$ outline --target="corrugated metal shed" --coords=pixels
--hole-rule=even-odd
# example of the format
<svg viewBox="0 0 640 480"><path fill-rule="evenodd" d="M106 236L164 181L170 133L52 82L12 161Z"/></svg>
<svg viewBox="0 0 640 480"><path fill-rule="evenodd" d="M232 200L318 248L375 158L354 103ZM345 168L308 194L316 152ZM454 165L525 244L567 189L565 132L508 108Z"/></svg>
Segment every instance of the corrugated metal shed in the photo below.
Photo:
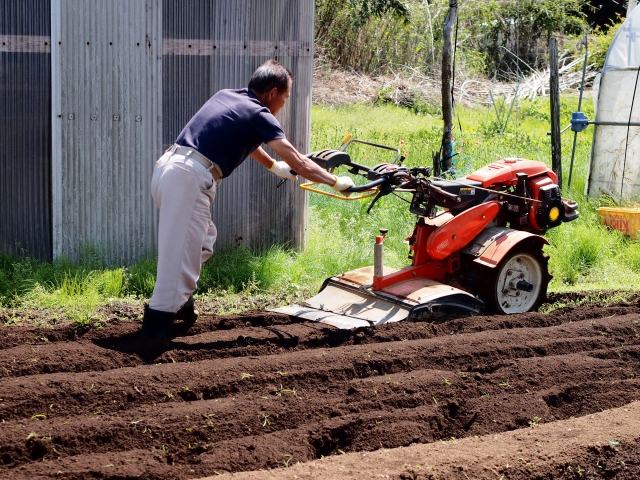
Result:
<svg viewBox="0 0 640 480"><path fill-rule="evenodd" d="M97 249L101 257L113 264L125 263L150 254L154 249L157 233L155 207L150 199L149 184L153 169L153 161L161 152L161 55L161 0L116 0L93 2L82 0L52 0L52 85L53 93L52 114L53 161L52 165L53 237L53 256L64 255L74 257L84 248Z"/></svg>
<svg viewBox="0 0 640 480"><path fill-rule="evenodd" d="M52 252L51 229L51 162L51 120L50 5L49 0L1 0L0 5L0 146L0 246L0 252L16 253L23 249L40 258L50 260Z"/></svg>
<svg viewBox="0 0 640 480"><path fill-rule="evenodd" d="M222 88L245 88L253 71L267 59L275 58L291 70L295 79L290 100L278 117L290 141L302 152L309 147L313 40L314 1L308 0L292 0L180 1L165 0L163 12L164 57L163 61L164 119L163 141L165 146L172 144L184 125L209 97ZM289 182L276 190L278 179L250 158L230 177L221 182L213 208L213 218L218 228L218 244L240 243L254 247L278 244L288 244L297 248L304 244L306 219L306 194Z"/></svg>
<svg viewBox="0 0 640 480"><path fill-rule="evenodd" d="M305 152L309 144L313 39L313 0L3 0L0 4L0 107L0 140L5 147L0 152L0 250L15 252L18 244L42 260L61 255L77 258L84 247L95 251L111 264L123 264L155 254L158 216L148 190L155 159L173 141L194 112L219 89L245 87L252 72L268 58L277 58L296 76L290 101L278 116L293 145ZM239 242L252 247L276 244L304 245L307 195L289 182L276 190L278 178L250 159L220 185L213 212L219 233L219 244Z"/></svg>

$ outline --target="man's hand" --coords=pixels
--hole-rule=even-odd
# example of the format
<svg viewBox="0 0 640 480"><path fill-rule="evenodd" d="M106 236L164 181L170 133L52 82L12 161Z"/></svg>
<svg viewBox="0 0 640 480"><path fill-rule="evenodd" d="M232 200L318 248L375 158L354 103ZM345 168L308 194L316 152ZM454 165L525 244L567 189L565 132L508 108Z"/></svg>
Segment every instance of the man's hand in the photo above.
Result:
<svg viewBox="0 0 640 480"><path fill-rule="evenodd" d="M349 188L354 186L354 182L350 177L346 176L342 176L340 177L336 177L336 181L332 188L337 191L341 193L345 196L348 196L352 193L344 191Z"/></svg>
<svg viewBox="0 0 640 480"><path fill-rule="evenodd" d="M278 176L285 179L296 181L298 176L291 173L291 168L286 162L282 161L274 161L273 165L268 169L270 171L274 173Z"/></svg>

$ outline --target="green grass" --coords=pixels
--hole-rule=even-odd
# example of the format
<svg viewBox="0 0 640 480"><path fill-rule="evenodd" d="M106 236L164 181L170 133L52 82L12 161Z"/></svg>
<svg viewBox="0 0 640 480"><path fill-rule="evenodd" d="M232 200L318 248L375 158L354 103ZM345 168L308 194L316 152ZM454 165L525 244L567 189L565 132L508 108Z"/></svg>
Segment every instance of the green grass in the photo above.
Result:
<svg viewBox="0 0 640 480"><path fill-rule="evenodd" d="M571 188L567 185L574 132L569 130L563 134L563 194L579 202L581 218L547 232L546 237L551 244L544 249L550 256L550 269L554 277L550 285L550 292L615 290L626 291L634 289L640 279L640 244L600 224L596 208L607 204L606 200L588 199L583 195L590 154L592 134L590 130L578 134ZM514 108L510 121L503 134L499 134L501 126L493 109L458 109L455 133L458 176L464 176L491 162L504 157L520 157L542 161L550 165L549 109L547 98L532 102L526 101ZM374 107L360 105L355 107L341 107L333 109L315 107L313 111L312 136L312 149L338 145L345 132L349 131L357 137L394 146L400 146L409 153L406 165L430 164L431 154L440 146L441 120L427 115L416 115L409 110L386 105ZM386 262L394 266L406 265L406 246L402 241L410 231L414 220L408 213L406 204L390 195L382 199L369 217L365 215L363 207L349 202L338 202L325 197L311 196L313 226L322 230L321 225L335 225L330 218L357 219L349 230L341 228L343 235L335 235L338 240L349 234L354 244L367 251L362 265L371 263L373 237L378 227L390 228L389 240L385 242ZM562 126L568 125L572 111L577 107L577 97L567 96L562 99ZM586 95L583 101L583 111L593 119L593 103ZM355 260L352 267L361 266ZM505 105L501 115L509 108Z"/></svg>
<svg viewBox="0 0 640 480"><path fill-rule="evenodd" d="M242 247L220 248L203 269L197 293L220 313L272 306L312 295L327 277L372 263L374 238L380 228L389 228L385 246L385 264L398 267L408 264L405 237L411 232L415 219L408 211L408 204L393 195L382 198L370 214L365 213L370 201L341 201L311 193L309 241L305 251L294 252L276 246L264 251L250 251ZM142 261L124 268L105 268L95 250L87 247L77 263L61 259L48 263L39 262L27 256L0 256L0 305L5 311L5 323L15 321L14 312L24 309L49 309L56 315L84 324L100 319L99 308L113 302L139 302L150 297L155 280L156 259ZM567 188L573 132L563 134L564 194L580 203L580 219L547 232L551 274L555 275L550 285L550 292L633 290L640 280L640 244L600 225L596 209L605 202L583 197L591 144L590 130L579 133L571 189ZM442 122L438 117L388 105L357 105L334 108L313 107L311 150L337 147L347 131L357 138L397 147L407 155L406 166L430 165L433 152L440 146ZM488 163L508 156L534 159L550 163L549 117L548 98L516 105L504 133L493 109L481 108L470 109L458 108L455 128L456 169L458 176L463 176ZM388 152L359 146L351 151L356 160L370 165L391 160ZM562 124L566 126L577 103L576 97L564 97L562 104ZM583 109L592 119L593 113L591 98L584 98ZM502 107L503 118L509 106Z"/></svg>

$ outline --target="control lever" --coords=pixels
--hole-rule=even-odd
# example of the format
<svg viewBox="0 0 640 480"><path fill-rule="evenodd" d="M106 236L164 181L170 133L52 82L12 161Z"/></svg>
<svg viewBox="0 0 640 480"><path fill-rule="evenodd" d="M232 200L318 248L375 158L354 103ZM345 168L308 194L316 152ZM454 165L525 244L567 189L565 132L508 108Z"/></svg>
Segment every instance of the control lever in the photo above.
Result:
<svg viewBox="0 0 640 480"><path fill-rule="evenodd" d="M385 182L380 188L380 190L376 196L374 198L369 206L367 210L367 214L369 214L372 209L377 201L383 196L387 195L393 192L393 188L390 184Z"/></svg>
<svg viewBox="0 0 640 480"><path fill-rule="evenodd" d="M454 194L448 192L430 183L428 187L429 189L430 190L454 202L459 203L461 202L461 198L458 196Z"/></svg>
<svg viewBox="0 0 640 480"><path fill-rule="evenodd" d="M278 188L286 182L287 180L288 179L284 178L280 180L276 187L277 188ZM297 175L297 174L294 170L290 170L290 173L293 175Z"/></svg>

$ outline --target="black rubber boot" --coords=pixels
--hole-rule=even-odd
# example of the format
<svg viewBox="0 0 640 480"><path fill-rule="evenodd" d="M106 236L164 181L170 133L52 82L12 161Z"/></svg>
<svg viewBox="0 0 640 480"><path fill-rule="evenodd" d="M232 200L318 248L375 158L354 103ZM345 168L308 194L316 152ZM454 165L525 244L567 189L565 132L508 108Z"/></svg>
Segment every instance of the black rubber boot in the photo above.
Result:
<svg viewBox="0 0 640 480"><path fill-rule="evenodd" d="M152 309L147 305L144 306L144 314L142 326L142 338L148 338L165 339L169 337L174 321L176 317L176 313L170 312L166 312Z"/></svg>
<svg viewBox="0 0 640 480"><path fill-rule="evenodd" d="M195 324L198 317L198 312L195 308L195 304L193 295L190 295L187 301L178 311L176 315L176 320L183 320L183 327L186 329L191 328Z"/></svg>

